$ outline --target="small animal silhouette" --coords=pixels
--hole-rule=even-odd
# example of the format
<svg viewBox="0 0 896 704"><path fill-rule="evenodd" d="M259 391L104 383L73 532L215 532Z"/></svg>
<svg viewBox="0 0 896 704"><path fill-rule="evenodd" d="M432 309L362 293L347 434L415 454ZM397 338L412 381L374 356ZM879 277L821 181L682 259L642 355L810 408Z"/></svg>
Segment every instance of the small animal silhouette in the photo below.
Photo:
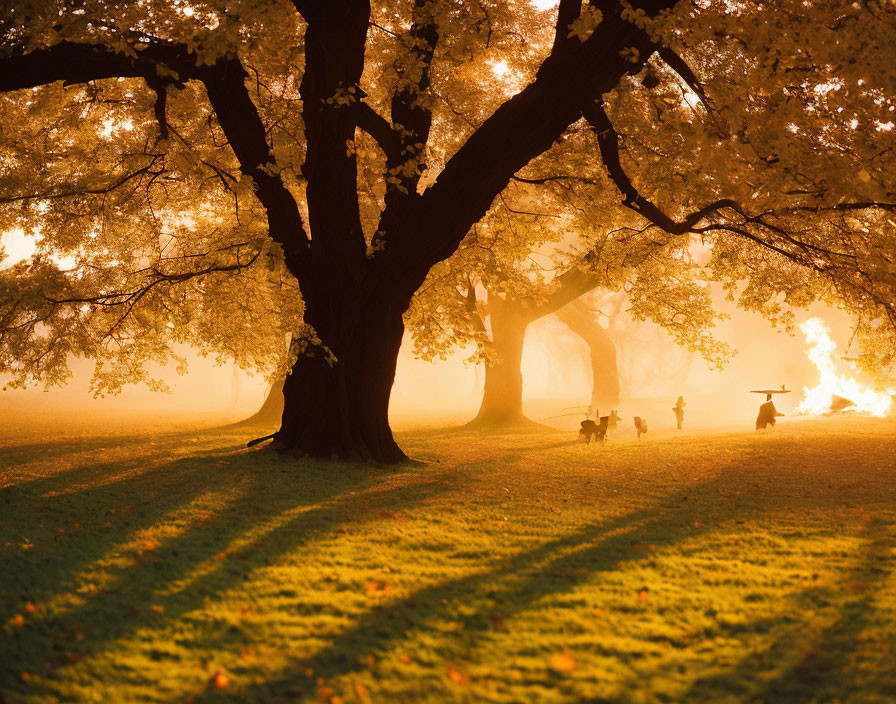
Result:
<svg viewBox="0 0 896 704"><path fill-rule="evenodd" d="M609 416L602 416L599 423L595 423L595 421L588 419L581 422L581 427L578 435L585 438L586 444L590 444L592 435L597 442L604 443L606 440L607 427L608 429Z"/></svg>
<svg viewBox="0 0 896 704"><path fill-rule="evenodd" d="M642 434L646 434L647 430L647 425L646 418L635 416L634 419L634 423L637 433L638 438L639 440Z"/></svg>
<svg viewBox="0 0 896 704"><path fill-rule="evenodd" d="M616 430L617 424L619 420L621 420L617 413L617 410L613 409L615 410L611 410L611 414L608 418L608 430Z"/></svg>

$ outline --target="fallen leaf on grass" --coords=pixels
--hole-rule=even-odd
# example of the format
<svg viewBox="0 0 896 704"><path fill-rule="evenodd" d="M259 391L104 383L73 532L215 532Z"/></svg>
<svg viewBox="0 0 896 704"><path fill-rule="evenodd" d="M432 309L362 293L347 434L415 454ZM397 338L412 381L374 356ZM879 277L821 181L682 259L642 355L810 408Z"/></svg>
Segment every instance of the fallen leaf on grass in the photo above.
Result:
<svg viewBox="0 0 896 704"><path fill-rule="evenodd" d="M469 679L465 674L453 666L449 666L446 671L447 677L455 684L461 686L465 686L469 685Z"/></svg>
<svg viewBox="0 0 896 704"><path fill-rule="evenodd" d="M21 614L17 614L9 620L9 624L13 627L23 627L25 624L25 617Z"/></svg>
<svg viewBox="0 0 896 704"><path fill-rule="evenodd" d="M388 594L391 590L391 585L388 581L382 580L374 580L367 582L366 589L368 596L378 596Z"/></svg>
<svg viewBox="0 0 896 704"><path fill-rule="evenodd" d="M575 667L575 662L568 650L565 650L561 653L556 653L550 656L549 663L551 669L560 674L568 674L574 671Z"/></svg>
<svg viewBox="0 0 896 704"><path fill-rule="evenodd" d="M401 513L394 512L388 509L383 509L377 513L377 518L382 519L392 519L401 520L402 518Z"/></svg>
<svg viewBox="0 0 896 704"><path fill-rule="evenodd" d="M34 604L30 602L26 602L24 609L26 613L30 614L34 614L36 612L36 608Z"/></svg>
<svg viewBox="0 0 896 704"><path fill-rule="evenodd" d="M229 686L230 682L229 677L225 670L219 669L213 677L212 677L210 682L211 686L217 689L223 689Z"/></svg>
<svg viewBox="0 0 896 704"><path fill-rule="evenodd" d="M356 693L361 701L365 704L371 701L368 691L365 685L360 682L355 682L354 687Z"/></svg>

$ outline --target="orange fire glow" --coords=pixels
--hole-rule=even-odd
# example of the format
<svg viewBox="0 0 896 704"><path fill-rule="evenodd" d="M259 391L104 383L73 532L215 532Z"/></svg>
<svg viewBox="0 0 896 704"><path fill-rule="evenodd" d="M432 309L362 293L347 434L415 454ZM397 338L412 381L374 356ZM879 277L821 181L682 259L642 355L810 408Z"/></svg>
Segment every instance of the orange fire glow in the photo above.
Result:
<svg viewBox="0 0 896 704"><path fill-rule="evenodd" d="M847 399L854 404L843 410L866 413L875 416L885 416L890 409L895 391L891 389L881 392L865 387L853 378L837 372L834 355L837 345L831 338L827 324L821 318L812 318L799 325L810 347L806 354L819 371L820 379L819 384L812 388L803 387L803 399L797 411L808 415L820 415L831 412L835 395Z"/></svg>

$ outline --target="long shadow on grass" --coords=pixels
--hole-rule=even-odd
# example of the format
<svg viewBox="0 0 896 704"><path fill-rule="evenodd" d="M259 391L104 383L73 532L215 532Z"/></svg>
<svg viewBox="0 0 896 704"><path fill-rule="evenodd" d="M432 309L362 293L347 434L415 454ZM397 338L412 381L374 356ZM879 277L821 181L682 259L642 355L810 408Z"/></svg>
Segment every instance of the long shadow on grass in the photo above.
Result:
<svg viewBox="0 0 896 704"><path fill-rule="evenodd" d="M91 489L47 496L48 482L25 485L39 493L17 495L12 522L4 524L0 540L11 542L0 570L8 576L0 591L4 597L0 615L5 621L23 609L26 600L37 604L39 609L0 643L0 691L35 693L35 685L26 686L17 676L21 671L50 675L48 688L68 661L102 651L110 643L145 628L161 628L206 605L204 601L238 585L257 570L346 523L356 525L376 516L386 506L405 508L447 489L451 481L439 481L432 473L383 471L345 463L324 464L282 460L269 452L216 455L170 462L161 467ZM181 531L130 550L121 546L162 521ZM41 614L41 607L60 594L78 590L84 601L56 614ZM81 521L80 529L66 528L57 543L53 519L61 515ZM211 511L201 505L209 491L222 494L224 505ZM100 586L92 593L82 571L96 570ZM20 545L22 526L27 523L33 530L30 547ZM99 523L111 515L117 523L112 527ZM120 470L113 462L104 468L105 472ZM116 519L126 507L124 522Z"/></svg>
<svg viewBox="0 0 896 704"><path fill-rule="evenodd" d="M218 428L189 428L157 432L114 435L96 435L55 440L49 432L45 441L38 443L30 442L26 443L4 442L0 445L0 465L15 482L18 487L27 482L42 480L16 477L17 473L26 471L29 466L44 464L60 459L70 465L67 471L72 472L82 469L87 472L104 467L104 463L91 462L89 454L112 450L123 451L126 456L122 460L136 461L145 457L158 456L179 447L188 447L191 442L220 438L222 434ZM49 484L62 484L67 481L65 472L58 472L46 478ZM245 446L241 439L250 433L232 433L225 436L234 438L234 445ZM81 459L83 464L72 464L71 459L73 455Z"/></svg>
<svg viewBox="0 0 896 704"><path fill-rule="evenodd" d="M278 678L232 692L207 692L198 701L291 701L298 696L311 697L316 692L317 684L303 673L310 671L326 679L365 670L365 656L381 654L414 633L425 632L429 626L441 621L456 623L456 647L475 648L477 639L493 628L492 615L497 611L507 620L533 607L547 597L570 590L600 573L607 573L644 556L631 550L634 544L653 544L658 550L694 536L698 531L682 509L683 498L699 491L713 495L741 477L737 468L728 468L699 487L691 487L667 497L649 509L637 511L612 520L592 524L570 535L546 542L533 549L521 551L488 567L480 572L420 589L407 598L379 605L362 615L353 626L333 638L330 644L311 657L296 663L295 667Z"/></svg>
<svg viewBox="0 0 896 704"><path fill-rule="evenodd" d="M142 444L121 438L130 453L113 461L91 462L78 456L60 468L49 467L44 476L23 479L13 476L18 482L0 489L0 574L14 576L0 584L0 593L23 579L31 580L21 596L33 602L50 596L87 565L104 556L114 546L132 539L139 530L149 528L164 516L190 503L213 487L226 487L234 482L233 469L253 466L258 459L243 452L222 452L220 447L194 446L183 441L190 433L165 435L164 445L149 444L144 435ZM185 449L192 454L177 460L165 459L166 453ZM18 609L17 603L0 604L0 618L9 609Z"/></svg>
<svg viewBox="0 0 896 704"><path fill-rule="evenodd" d="M781 603L781 616L770 624L765 622L737 627L737 632L727 633L723 630L720 635L742 636L745 630L753 630L753 635L775 628L767 646L733 666L695 680L680 700L688 702L716 702L735 696L744 701L769 702L793 704L836 700L859 694L862 701L884 701L896 695L896 673L892 666L893 637L888 644L869 639L869 630L880 625L875 623L875 599L884 595L892 570L886 566L891 560L896 537L881 532L884 526L876 524L870 527L877 534L865 541L855 566L841 577L837 586L809 587ZM836 619L816 634L804 615L838 602ZM852 663L853 656L861 649L875 657Z"/></svg>

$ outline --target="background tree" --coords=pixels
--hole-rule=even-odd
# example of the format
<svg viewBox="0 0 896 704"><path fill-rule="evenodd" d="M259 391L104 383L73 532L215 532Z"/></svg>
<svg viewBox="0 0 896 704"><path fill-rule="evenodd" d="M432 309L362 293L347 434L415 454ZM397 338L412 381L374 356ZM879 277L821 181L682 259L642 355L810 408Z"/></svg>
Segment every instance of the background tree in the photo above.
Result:
<svg viewBox="0 0 896 704"><path fill-rule="evenodd" d="M608 330L601 325L595 314L586 302L580 298L557 311L556 316L588 345L589 359L592 381L592 388L590 398L590 406L593 415L607 414L612 410L618 408L621 389L617 361L617 350Z"/></svg>
<svg viewBox="0 0 896 704"><path fill-rule="evenodd" d="M556 145L585 116L594 145L627 207L651 224L645 247L661 232L674 239L696 232L715 241L718 272L755 281L743 303L770 310L781 291L794 303L819 295L860 312L860 335L889 334L894 320L892 266L887 214L893 150L888 149L892 78L885 69L894 46L891 9L834 1L814 10L809 23L803 3L737 6L724 2L562 1L552 14L512 1L452 4L405 0L369 5L361 0L220 3L211 0L187 5L86 0L73 9L64 1L37 3L20 1L0 21L0 84L3 124L18 126L0 137L2 224L41 233L40 254L5 274L0 285L0 366L19 384L62 379L67 354L98 358L97 390L148 378L144 363L170 359L172 342L184 341L267 370L290 366L279 445L310 455L403 459L388 426L388 401L404 326L402 317L433 266L451 256L519 170ZM516 83L498 91L488 77L499 63L515 74ZM278 341L287 333L296 339L285 365ZM876 63L855 60L875 51ZM683 101L695 116L681 119ZM781 261L792 268L783 281Z"/></svg>

